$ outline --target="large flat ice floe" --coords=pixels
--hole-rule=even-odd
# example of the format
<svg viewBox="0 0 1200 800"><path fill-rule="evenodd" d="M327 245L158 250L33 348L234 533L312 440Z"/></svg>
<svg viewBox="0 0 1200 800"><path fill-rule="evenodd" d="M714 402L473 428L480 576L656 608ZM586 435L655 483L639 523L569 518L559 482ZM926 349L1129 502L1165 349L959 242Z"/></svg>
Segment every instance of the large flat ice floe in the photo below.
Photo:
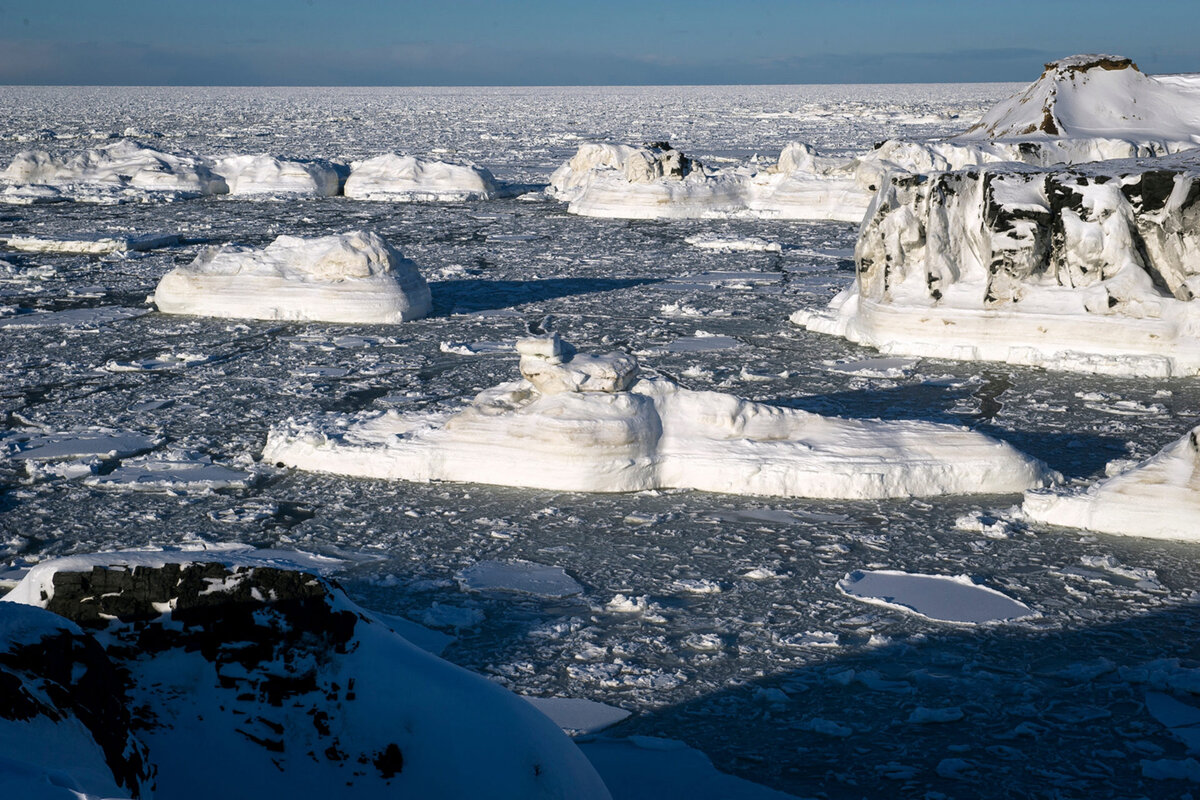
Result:
<svg viewBox="0 0 1200 800"><path fill-rule="evenodd" d="M0 712L0 786L15 787L14 797L133 797L149 795L187 800L217 797L343 797L548 798L606 800L610 795L590 763L558 726L521 697L415 647L319 575L337 564L316 556L227 546L209 550L134 551L74 556L37 565L0 604L0 666L9 703ZM65 786L78 790L53 794L43 788Z"/></svg>
<svg viewBox="0 0 1200 800"><path fill-rule="evenodd" d="M353 232L309 239L282 235L261 251L229 245L205 250L190 264L178 267L160 279L153 300L164 313L271 320L296 320L388 324L426 316L432 306L429 288L416 266L374 233Z"/></svg>
<svg viewBox="0 0 1200 800"><path fill-rule="evenodd" d="M875 192L894 175L914 174L1009 162L1046 166L1168 154L1200 146L1200 91L1192 83L1146 76L1128 58L1082 54L1046 64L1041 76L1021 92L995 106L967 131L947 139L927 141L890 139L855 157L822 157L813 146L795 141L785 147L776 162L762 167L756 162L714 170L660 142L639 147L607 143L586 143L551 176L548 194L569 204L569 212L586 216L632 218L697 218L750 217L861 222Z"/></svg>
<svg viewBox="0 0 1200 800"><path fill-rule="evenodd" d="M1200 427L1196 427L1145 462L1087 488L1070 491L1037 491L1027 493L1022 508L1024 515L1033 521L1106 533L1179 540L1200 541Z"/></svg>
<svg viewBox="0 0 1200 800"><path fill-rule="evenodd" d="M520 340L522 379L481 392L465 409L453 414L369 413L350 418L335 416L286 423L272 429L263 452L263 461L352 476L417 481L449 480L573 491L618 492L678 487L739 494L837 498L875 498L987 492L1006 493L1044 485L1055 477L1046 467L1001 442L963 428L932 423L847 420L761 404L720 393L687 390L661 378L638 379L636 360L627 354L578 355L556 336Z"/></svg>
<svg viewBox="0 0 1200 800"><path fill-rule="evenodd" d="M908 612L934 621L965 625L1005 622L1039 615L1023 603L989 587L978 584L968 576L927 575L891 570L855 570L839 581L837 587L845 595L869 603Z"/></svg>
<svg viewBox="0 0 1200 800"><path fill-rule="evenodd" d="M345 182L344 193L349 198L398 202L413 201L461 201L494 199L499 193L499 188L488 170L469 164L460 164L419 158L407 155L386 154L360 161L352 162L349 176Z"/></svg>
<svg viewBox="0 0 1200 800"><path fill-rule="evenodd" d="M1075 371L1163 377L1200 374L1200 154L1183 153L1171 156L1052 168L1005 165L917 176L894 176L877 194L861 230L855 252L858 279L825 309L797 311L793 323L876 347L888 354L989 360Z"/></svg>

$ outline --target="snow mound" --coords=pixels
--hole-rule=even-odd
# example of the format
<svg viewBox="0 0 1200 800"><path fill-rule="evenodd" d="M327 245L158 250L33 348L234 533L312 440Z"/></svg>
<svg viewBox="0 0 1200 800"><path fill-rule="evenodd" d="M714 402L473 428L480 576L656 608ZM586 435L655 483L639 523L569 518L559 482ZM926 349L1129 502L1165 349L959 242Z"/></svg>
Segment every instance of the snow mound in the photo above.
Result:
<svg viewBox="0 0 1200 800"><path fill-rule="evenodd" d="M220 176L213 173L205 161L194 157L166 154L130 140L123 140L101 147L67 155L56 155L44 150L20 151L0 176L0 181L18 185L33 184L69 189L71 196L88 195L87 187L177 196L196 196L222 194L228 191L228 186Z"/></svg>
<svg viewBox="0 0 1200 800"><path fill-rule="evenodd" d="M925 575L889 570L853 571L838 582L837 588L848 596L870 603L909 612L931 620L967 625L1016 620L1039 615L1026 605L986 586L979 585L966 576Z"/></svg>
<svg viewBox="0 0 1200 800"><path fill-rule="evenodd" d="M1091 54L1073 56L1048 63L1041 76L1024 90L994 107L957 139L996 139L1022 137L1085 137L1136 138L1183 141L1200 144L1200 92L1185 84L1160 80L1142 73L1132 60L1120 56Z"/></svg>
<svg viewBox="0 0 1200 800"><path fill-rule="evenodd" d="M890 354L990 360L1075 371L1164 377L1200 373L1200 154L1183 153L1172 156L1042 169L1013 164L890 179L873 200L856 245L857 280L824 310L795 312L791 321L816 331L843 336Z"/></svg>
<svg viewBox="0 0 1200 800"><path fill-rule="evenodd" d="M34 724L0 713L0 772L55 774L95 789L101 797L129 796L141 775L154 775L156 795L186 800L215 797L404 797L609 798L609 793L585 757L552 721L522 698L413 646L317 575L287 566L286 555L239 550L226 552L127 552L40 563L0 604L0 653L30 639L31 620L54 632L47 614L18 604L41 606L76 623L59 622L65 644L84 651L96 663L84 671L54 649L25 646L18 699L33 707ZM35 706L45 696L65 706L107 674L115 678L90 692L106 703L93 708L103 725L73 724L76 717ZM11 686L9 661L0 657L0 673ZM136 726L129 724L129 709L140 709ZM204 742L204 757L197 757L196 742ZM103 645L83 630L99 631Z"/></svg>
<svg viewBox="0 0 1200 800"><path fill-rule="evenodd" d="M180 237L174 234L116 234L96 233L61 237L42 237L29 234L16 234L0 237L0 241L12 249L27 252L84 254L96 254L138 252L177 245Z"/></svg>
<svg viewBox="0 0 1200 800"><path fill-rule="evenodd" d="M190 264L176 268L160 279L153 300L164 313L274 320L303 320L355 323L397 323L426 316L432 305L428 286L415 265L373 232L355 232L309 239L282 235L261 251L229 245L204 251Z"/></svg>
<svg viewBox="0 0 1200 800"><path fill-rule="evenodd" d="M347 197L358 199L402 202L407 201L465 201L494 199L499 193L499 188L490 172L470 164L459 164L423 159L408 155L386 154L353 163L343 191Z"/></svg>
<svg viewBox="0 0 1200 800"><path fill-rule="evenodd" d="M1200 541L1200 527L1196 524L1200 516L1200 427L1196 427L1151 458L1122 473L1092 485L1085 490L1027 493L1022 508L1027 518L1039 522L1106 533L1178 540Z"/></svg>
<svg viewBox="0 0 1200 800"><path fill-rule="evenodd" d="M218 159L212 170L225 180L230 195L292 195L326 197L338 194L341 182L336 167L325 163L309 161L284 160L268 155L234 155Z"/></svg>
<svg viewBox="0 0 1200 800"><path fill-rule="evenodd" d="M274 426L263 451L264 461L311 470L363 477L418 481L448 480L574 491L618 492L668 488L689 488L723 493L834 498L874 498L985 492L1005 493L1043 485L1056 475L1004 443L963 428L932 423L845 420L747 401L730 395L686 390L665 379L638 379L636 359L626 354L578 355L555 335L519 341L521 380L483 391L465 409L453 414L368 413L351 418L328 416Z"/></svg>

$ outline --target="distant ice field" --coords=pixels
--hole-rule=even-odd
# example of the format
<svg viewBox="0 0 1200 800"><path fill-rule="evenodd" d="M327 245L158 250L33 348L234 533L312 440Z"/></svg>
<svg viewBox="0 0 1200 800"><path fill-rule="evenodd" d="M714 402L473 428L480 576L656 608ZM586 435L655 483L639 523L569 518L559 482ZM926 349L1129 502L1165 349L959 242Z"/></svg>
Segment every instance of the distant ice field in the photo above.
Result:
<svg viewBox="0 0 1200 800"><path fill-rule="evenodd" d="M0 578L47 557L112 548L232 540L341 556L351 563L337 578L359 603L456 635L444 656L523 694L591 699L635 712L604 735L678 738L708 754L721 769L800 796L1096 796L1172 796L1188 786L1161 774L1186 774L1187 744L1146 710L1147 691L1199 707L1200 559L1188 544L1093 535L1023 523L1016 494L915 501L813 502L674 491L602 496L471 485L385 483L290 471L256 460L272 423L325 411L455 409L477 391L518 377L514 341L532 332L557 331L584 352L629 349L647 370L686 385L851 418L920 419L964 424L1006 440L1078 482L1103 478L1108 461L1146 459L1200 418L1200 382L1059 374L998 364L893 358L788 324L793 310L820 307L853 280L854 224L773 221L624 221L567 216L563 203L514 199L444 204L362 202L342 197L278 201L214 197L163 204L0 206L0 237L178 234L181 244L139 252L78 254L0 249ZM537 186L585 140L667 141L701 160L775 158L788 140L806 141L831 154L858 152L885 138L941 136L964 129L1015 86L990 85L447 89L0 88L0 165L28 147L80 150L125 135L167 152L356 159L391 151L472 159L505 183ZM358 229L376 231L421 268L433 291L433 315L394 327L246 322L144 313L159 277L213 243L263 247L279 235L318 236ZM968 578L1037 612L1014 621L961 626L853 598L837 585L856 570ZM123 466L204 476L219 466L243 476L211 489L199 478L138 486L117 479ZM559 569L581 592L536 592L521 563ZM687 239L778 242L779 251L704 249ZM66 460L16 455L49 435ZM71 437L142 443L125 449L70 446ZM463 580L481 562L495 581Z"/></svg>

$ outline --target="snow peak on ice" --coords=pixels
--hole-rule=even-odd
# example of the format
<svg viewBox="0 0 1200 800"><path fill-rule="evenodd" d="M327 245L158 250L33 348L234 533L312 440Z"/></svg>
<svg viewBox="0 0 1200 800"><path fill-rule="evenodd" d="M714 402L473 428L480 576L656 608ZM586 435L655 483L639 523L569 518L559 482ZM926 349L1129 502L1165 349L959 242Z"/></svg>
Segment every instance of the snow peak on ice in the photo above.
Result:
<svg viewBox="0 0 1200 800"><path fill-rule="evenodd" d="M161 279L153 300L164 313L274 320L304 320L355 323L397 323L426 316L432 305L428 286L415 265L373 232L355 232L309 239L282 235L262 251L230 245L204 250L191 264L177 267Z"/></svg>
<svg viewBox="0 0 1200 800"><path fill-rule="evenodd" d="M349 176L345 183L344 194L350 198L399 202L410 201L455 201L488 200L495 198L500 191L490 171L468 164L459 164L423 159L406 155L386 154L364 160L352 162Z"/></svg>
<svg viewBox="0 0 1200 800"><path fill-rule="evenodd" d="M1013 164L942 173L893 177L875 196L856 245L857 280L823 311L794 313L792 322L880 348L885 353L999 361L1067 370L1150 376L1196 375L1200 367L1200 154L1182 153L1174 156L1042 169Z"/></svg>
<svg viewBox="0 0 1200 800"><path fill-rule="evenodd" d="M1053 492L1031 492L1026 494L1022 510L1028 518L1040 522L1107 533L1195 541L1200 540L1200 447L1200 427L1196 427L1151 458L1121 474L1099 482L1084 490Z"/></svg>
<svg viewBox="0 0 1200 800"><path fill-rule="evenodd" d="M0 784L32 787L51 782L102 797L158 796L182 799L221 797L505 797L608 798L608 793L586 759L556 725L522 699L481 678L421 651L352 603L335 586L314 575L241 554L134 552L70 558L36 567L0 606L0 683L10 701L0 708ZM103 645L75 625L99 633Z"/></svg>
<svg viewBox="0 0 1200 800"><path fill-rule="evenodd" d="M1159 139L1200 144L1200 93L1144 74L1131 59L1111 55L1077 55L1048 63L1039 79L1024 90L994 107L957 139L999 139L1025 137L1098 137Z"/></svg>
<svg viewBox="0 0 1200 800"><path fill-rule="evenodd" d="M518 341L522 380L499 385L478 395L469 406L454 414L366 414L350 419L334 416L289 423L271 430L263 455L263 461L352 476L419 481L449 480L575 491L617 492L669 488L688 488L725 493L836 498L872 498L983 492L1006 493L1043 485L1053 477L1046 468L1003 443L963 428L932 423L846 420L751 402L726 394L686 390L665 379L638 379L636 360L628 354L581 355L555 335Z"/></svg>

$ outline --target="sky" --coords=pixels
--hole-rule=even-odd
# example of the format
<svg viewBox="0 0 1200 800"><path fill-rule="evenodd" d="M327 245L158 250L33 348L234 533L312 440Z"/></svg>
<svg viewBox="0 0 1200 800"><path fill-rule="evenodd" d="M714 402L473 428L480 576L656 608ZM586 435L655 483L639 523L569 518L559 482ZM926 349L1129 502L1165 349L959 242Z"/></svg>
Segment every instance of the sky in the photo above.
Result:
<svg viewBox="0 0 1200 800"><path fill-rule="evenodd" d="M0 0L0 84L179 85L622 85L1031 81L1045 61L1076 53L1110 53L1130 57L1147 73L1200 71L1200 1L1196 0L771 0L525 0L192 0Z"/></svg>

